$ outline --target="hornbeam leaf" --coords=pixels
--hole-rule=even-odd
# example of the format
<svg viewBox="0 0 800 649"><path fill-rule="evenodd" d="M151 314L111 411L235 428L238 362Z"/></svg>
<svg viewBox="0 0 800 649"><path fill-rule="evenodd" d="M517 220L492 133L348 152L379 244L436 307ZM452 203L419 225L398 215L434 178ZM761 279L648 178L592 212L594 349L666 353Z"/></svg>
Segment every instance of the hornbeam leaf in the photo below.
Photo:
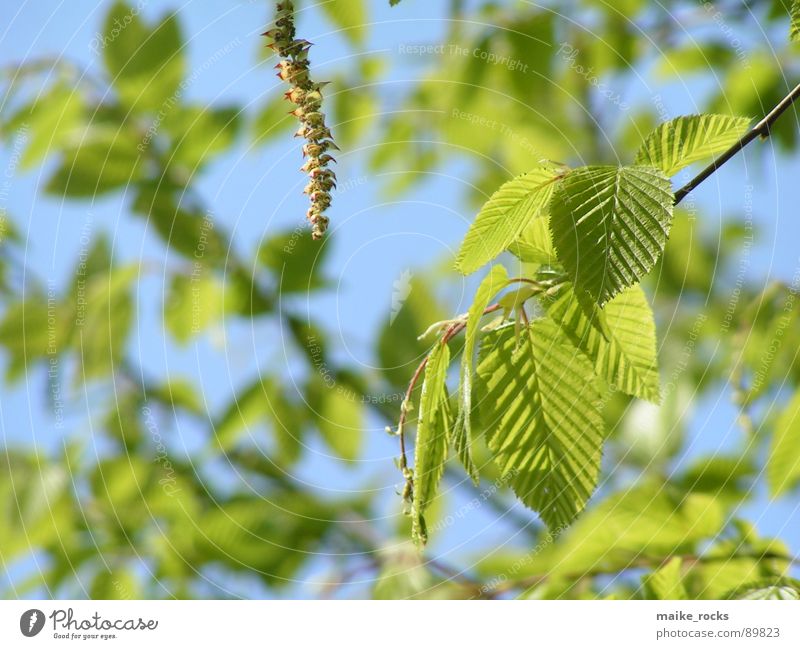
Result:
<svg viewBox="0 0 800 649"><path fill-rule="evenodd" d="M595 306L596 314L594 323L585 315L571 285L567 282L552 303L545 302L548 315L556 322L577 347L584 351L594 363L596 373L627 394L659 403L660 399L659 379L657 367L656 330L652 311L640 286L631 287L616 296L601 310Z"/></svg>
<svg viewBox="0 0 800 649"><path fill-rule="evenodd" d="M800 390L798 390L776 421L766 468L767 480L772 496L777 497L781 495L796 484L800 478L800 456L797 451L800 447Z"/></svg>
<svg viewBox="0 0 800 649"><path fill-rule="evenodd" d="M479 481L478 470L473 460L471 447L472 441L471 420L472 400L471 402L472 384L473 357L479 331L481 317L493 295L503 288L509 278L504 267L496 264L480 284L468 313L465 331L465 341L462 357L459 391L459 410L453 432L453 443L458 456L473 482L477 485Z"/></svg>
<svg viewBox="0 0 800 649"><path fill-rule="evenodd" d="M577 350L551 321L541 318L525 329L518 344L512 327L505 327L484 337L478 371L481 400L479 406L480 421L486 430L488 444L503 475L523 503L537 511L551 529L565 527L581 512L596 486L601 460L601 448L604 436L599 394L592 368L585 356Z"/></svg>
<svg viewBox="0 0 800 649"><path fill-rule="evenodd" d="M509 251L523 262L538 264L550 264L554 263L556 256L547 219L541 218L534 220L524 228L520 235L509 247Z"/></svg>
<svg viewBox="0 0 800 649"><path fill-rule="evenodd" d="M660 169L668 176L672 176L682 168L726 150L745 134L751 120L747 118L713 114L703 114L680 117L661 124L645 139L636 156L635 165L651 165Z"/></svg>
<svg viewBox="0 0 800 649"><path fill-rule="evenodd" d="M790 39L795 42L800 42L800 0L794 0L791 11Z"/></svg>
<svg viewBox="0 0 800 649"><path fill-rule="evenodd" d="M582 291L601 306L625 288L638 283L645 274L651 270L663 252L668 236L673 214L673 196L669 180L659 169L646 166L617 167L613 166L591 166L574 170L561 181L554 194L550 207L550 225L558 257L578 291Z"/></svg>
<svg viewBox="0 0 800 649"><path fill-rule="evenodd" d="M551 198L556 182L564 172L561 168L543 167L517 177L505 183L494 193L483 207L470 227L458 253L456 261L456 269L463 274L470 274L502 253L521 233L525 227L534 219L542 216Z"/></svg>
<svg viewBox="0 0 800 649"><path fill-rule="evenodd" d="M420 398L418 427L415 451L414 490L412 508L412 534L414 539L424 544L427 540L427 533L424 518L424 513L434 496L443 472L447 453L447 439L450 415L445 382L450 356L448 344L438 341L434 347L427 360Z"/></svg>

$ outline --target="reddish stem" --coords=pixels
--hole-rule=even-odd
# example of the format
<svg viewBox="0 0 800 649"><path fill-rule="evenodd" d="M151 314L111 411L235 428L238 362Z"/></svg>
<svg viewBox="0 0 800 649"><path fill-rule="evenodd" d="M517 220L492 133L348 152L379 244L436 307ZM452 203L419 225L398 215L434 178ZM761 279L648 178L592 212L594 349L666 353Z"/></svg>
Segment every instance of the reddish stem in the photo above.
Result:
<svg viewBox="0 0 800 649"><path fill-rule="evenodd" d="M407 473L408 466L405 439L404 429L407 418L408 408L412 394L427 364L430 354L429 352L423 359L416 369L410 382L401 406L401 411L397 430L400 441L400 467L406 476L407 483L413 494L413 477ZM437 344L446 344L459 333L464 330L466 326L466 322L458 322L449 326ZM499 310L503 307L497 303L487 307L483 312L483 316Z"/></svg>

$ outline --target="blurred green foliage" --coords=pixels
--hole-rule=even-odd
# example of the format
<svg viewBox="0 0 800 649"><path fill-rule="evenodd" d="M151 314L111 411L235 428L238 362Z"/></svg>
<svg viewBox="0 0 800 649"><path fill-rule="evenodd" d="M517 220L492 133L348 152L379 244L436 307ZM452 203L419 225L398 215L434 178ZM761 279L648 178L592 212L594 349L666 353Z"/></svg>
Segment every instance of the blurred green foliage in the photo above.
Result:
<svg viewBox="0 0 800 649"><path fill-rule="evenodd" d="M364 451L367 416L393 423L400 404L371 398L401 391L429 344L416 338L433 322L456 315L419 274L397 319L373 335L378 371L366 372L338 361L324 320L310 322L284 298L314 296L330 285L325 269L325 248L312 243L306 233L274 232L252 250L236 245L212 215L225 206L210 205L195 191L196 176L239 143L260 147L291 132L292 121L278 93L255 106L197 104L183 93L190 74L186 28L175 15L150 23L119 1L106 11L102 75L90 78L62 62L21 64L4 77L0 134L8 147L23 126L28 134L20 166L47 174L42 191L66 202L125 195L125 218L144 219L173 262L161 270L167 290L160 312L169 341L182 346L228 319L282 329L292 362L292 377L269 368L242 378L229 402L213 413L197 398L198 388L179 376L155 381L136 359L137 283L147 268L113 260L107 234L97 234L66 289L54 291L24 265L13 219L3 216L0 264L0 345L7 389L43 376L52 394L92 395L92 428L57 452L9 444L0 478L0 558L6 570L22 572L5 594L110 598L231 596L244 578L268 594L284 592L324 556L329 582L304 594L385 598L528 597L797 597L797 584L782 577L790 566L785 542L761 536L739 513L766 476L773 496L797 499L798 361L796 286L735 283L743 226L733 214L718 233L700 228L693 212L678 210L666 253L645 282L659 325L663 404L653 407L617 393L601 413L610 429L602 488L577 523L553 537L527 512L515 519L512 496L479 443L474 455L485 479L481 487L445 472L444 480L466 499L482 498L517 527L525 549L498 546L460 555L455 571L406 544L409 520L387 522L376 490L326 495L291 477L316 438L346 469ZM467 200L475 207L505 181L546 161L619 164L619 151L632 152L662 118L656 88L697 79L716 79L700 109L757 118L788 91L787 79L800 79L796 44L788 43L789 5L780 0L707 6L668 1L662 9L642 1L573 0L554 4L558 11L518 2L452 2L444 53L400 97L380 92L386 56L347 58L334 73L328 104L339 143L350 150L369 143L369 171L386 176L385 194L397 198L455 162L468 161ZM726 453L679 464L690 405L730 379L736 380L735 399L745 433ZM368 43L370 14L365 0L334 0L309 9L322 14L356 53ZM647 70L656 94L644 103L611 93L612 83ZM166 454L165 441L186 419L205 432L198 449ZM733 48L729 35L753 30L752 10L775 50L747 43ZM774 128L775 141L786 151L797 146L796 122L788 118ZM446 496L440 496L428 511L428 528L447 524ZM215 478L223 469L243 478L235 488ZM102 444L102 454L86 454L83 444Z"/></svg>

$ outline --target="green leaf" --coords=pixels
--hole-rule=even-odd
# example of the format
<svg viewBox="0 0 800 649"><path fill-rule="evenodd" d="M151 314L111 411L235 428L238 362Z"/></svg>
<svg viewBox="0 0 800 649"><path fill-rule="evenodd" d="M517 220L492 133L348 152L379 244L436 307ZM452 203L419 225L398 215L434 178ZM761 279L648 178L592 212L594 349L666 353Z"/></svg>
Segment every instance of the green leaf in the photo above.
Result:
<svg viewBox="0 0 800 649"><path fill-rule="evenodd" d="M273 280L281 293L298 292L305 293L324 287L326 282L322 270L325 258L331 246L319 246L306 231L294 230L276 234L264 242L257 255L259 263L272 272Z"/></svg>
<svg viewBox="0 0 800 649"><path fill-rule="evenodd" d="M567 526L582 510L597 485L604 434L599 395L591 364L563 335L555 324L547 320L538 320L522 332L520 341L515 340L511 326L486 335L482 342L476 394L480 394L479 411L481 423L486 429L487 441L504 478L508 480L519 498L528 506L537 511L551 529Z"/></svg>
<svg viewBox="0 0 800 649"><path fill-rule="evenodd" d="M537 103L542 109L550 105L548 86L556 74L554 70L558 63L558 57L553 56L553 46L558 43L556 34L557 18L554 13L543 12L518 12L503 34L508 43L508 54L510 59L516 62L516 70L508 69L511 87L517 97L539 97ZM489 45L490 49L500 46L496 38ZM519 69L524 69L525 74L519 74Z"/></svg>
<svg viewBox="0 0 800 649"><path fill-rule="evenodd" d="M74 492L67 467L62 458L49 459L41 455L25 454L21 451L6 447L3 451L5 466L0 476L0 546L4 563L10 563L18 557L29 557L32 552L40 548L61 548L65 538L61 534L67 534L67 539L73 536L77 513L72 496Z"/></svg>
<svg viewBox="0 0 800 649"><path fill-rule="evenodd" d="M86 284L85 308L78 307L76 311L75 328L73 332L73 344L78 355L79 365L75 378L80 381L101 377L111 373L124 355L126 343L135 320L135 305L132 293L133 286L139 275L140 269L137 263L115 268L106 274L100 274Z"/></svg>
<svg viewBox="0 0 800 649"><path fill-rule="evenodd" d="M800 455L798 451L800 447L800 390L797 390L775 423L775 430L772 436L766 470L770 492L773 497L778 497L794 486L800 478Z"/></svg>
<svg viewBox="0 0 800 649"><path fill-rule="evenodd" d="M303 433L308 417L308 407L306 403L292 398L292 387L288 386L277 377L267 376L260 376L262 390L263 406L267 420L270 424L276 452L276 468L288 465L299 460L304 449Z"/></svg>
<svg viewBox="0 0 800 649"><path fill-rule="evenodd" d="M298 405L285 392L280 382L268 376L259 376L236 392L214 425L214 444L226 452L247 438L258 438L261 425L267 422L271 424L276 451L275 455L283 465L296 461L299 457L302 447L303 428L306 422L307 404Z"/></svg>
<svg viewBox="0 0 800 649"><path fill-rule="evenodd" d="M51 194L74 198L92 197L125 187L139 179L142 175L143 167L134 134L126 129L118 130L102 128L90 128L79 145L72 147L65 151L62 163L47 182L46 191Z"/></svg>
<svg viewBox="0 0 800 649"><path fill-rule="evenodd" d="M800 42L800 0L794 0L791 9L790 41Z"/></svg>
<svg viewBox="0 0 800 649"><path fill-rule="evenodd" d="M672 176L683 168L701 160L725 151L745 134L751 120L747 118L712 114L703 114L680 117L661 124L645 139L636 156L635 165L651 165L660 169L668 176Z"/></svg>
<svg viewBox="0 0 800 649"><path fill-rule="evenodd" d="M763 467L757 466L754 457L735 452L730 455L723 455L718 449L707 455L703 455L692 461L681 477L676 475L672 482L679 487L689 491L708 493L736 504L751 496L752 481L761 471ZM685 408L689 400L684 396L672 415L668 430L663 430L662 439L656 442L661 446L669 446L672 441L664 438L670 436L679 437L671 444L676 452L679 446L681 421L688 419ZM671 396L679 390L675 390L667 398L668 405L676 400ZM667 428L664 423L656 422L656 427ZM657 454L660 449L652 449L650 456Z"/></svg>
<svg viewBox="0 0 800 649"><path fill-rule="evenodd" d="M138 213L146 216L148 224L168 247L171 252L178 253L191 260L194 269L201 269L203 273L210 267L222 269L226 267L230 253L227 237L211 211L202 211L185 199L186 187L168 185L164 180L140 182L133 203L133 209ZM226 270L235 276L235 271Z"/></svg>
<svg viewBox="0 0 800 649"><path fill-rule="evenodd" d="M735 314L725 315L733 326L747 326L747 333L733 351L735 355L735 371L747 378L743 387L742 404L748 405L770 390L784 388L787 375L794 374L798 365L797 349L800 344L800 305L793 295L794 288L773 283L740 307ZM781 340L781 345L775 345L775 340ZM739 237L737 245L742 241Z"/></svg>
<svg viewBox="0 0 800 649"><path fill-rule="evenodd" d="M190 380L176 376L161 382L147 387L146 394L146 399L154 399L177 410L182 409L193 414L200 416L206 415L207 411L202 403L196 387Z"/></svg>
<svg viewBox="0 0 800 649"><path fill-rule="evenodd" d="M503 308L505 314L509 314L513 312L517 312L523 308L525 303L540 292L538 288L528 283L520 283L512 290L507 292L498 300L498 304Z"/></svg>
<svg viewBox="0 0 800 649"><path fill-rule="evenodd" d="M115 599L125 600L130 599L138 599L142 597L142 589L134 573L126 568L110 570L101 568L92 580L89 591L89 596L94 599L110 600Z"/></svg>
<svg viewBox="0 0 800 649"><path fill-rule="evenodd" d="M549 202L561 170L550 167L543 167L517 177L503 184L490 198L482 208L470 227L458 253L455 266L463 274L470 274L499 255L520 235L523 230L533 219L542 215Z"/></svg>
<svg viewBox="0 0 800 649"><path fill-rule="evenodd" d="M412 535L415 540L423 544L427 542L427 532L424 517L425 510L433 499L444 469L447 453L447 441L449 422L449 405L445 381L450 358L448 343L438 341L428 357L420 396L418 425L415 449L414 487L412 510Z"/></svg>
<svg viewBox="0 0 800 649"><path fill-rule="evenodd" d="M338 384L329 386L320 380L319 385L319 405L313 403L316 424L327 445L336 453L339 458L350 461L355 461L361 452L364 408L360 396L343 385Z"/></svg>
<svg viewBox="0 0 800 649"><path fill-rule="evenodd" d="M722 599L749 600L796 600L800 599L800 581L786 577L770 577L741 586L726 594Z"/></svg>
<svg viewBox="0 0 800 649"><path fill-rule="evenodd" d="M626 288L639 282L644 275L651 270L663 252L668 237L673 211L673 196L669 180L660 170L643 166L621 167L609 166L593 166L576 169L560 183L553 196L550 223L558 258L572 279L577 291L583 291L601 305Z"/></svg>
<svg viewBox="0 0 800 649"><path fill-rule="evenodd" d="M74 275L69 292L74 304L77 304L80 290L85 288L86 282L94 278L106 274L112 270L112 249L111 244L105 232L102 232L91 241L91 245L85 253L79 257L74 267Z"/></svg>
<svg viewBox="0 0 800 649"><path fill-rule="evenodd" d="M552 238L547 219L535 219L526 226L518 238L509 246L509 250L523 262L542 265L553 264L556 259L556 253L552 242Z"/></svg>
<svg viewBox="0 0 800 649"><path fill-rule="evenodd" d="M196 335L205 331L211 324L220 320L224 312L225 297L230 299L230 293L226 294L225 288L220 280L202 266L193 267L192 275L177 274L172 277L167 295L164 300L163 309L164 325L178 343L186 343Z"/></svg>
<svg viewBox="0 0 800 649"><path fill-rule="evenodd" d="M212 108L205 106L192 106L178 110L175 116L165 122L165 130L169 131L173 138L173 145L168 154L168 165L181 165L190 176L197 172L198 168L229 148L233 143L240 124L239 108Z"/></svg>
<svg viewBox="0 0 800 649"><path fill-rule="evenodd" d="M271 498L254 506L252 499L240 496L226 502L218 501L194 519L204 534L188 538L187 548L176 548L179 553L203 564L209 562L246 575L257 572L266 583L275 586L286 586L299 568L325 547L327 533L331 526L331 520L346 515L331 503L318 503L302 492L278 493L273 492Z"/></svg>
<svg viewBox="0 0 800 649"><path fill-rule="evenodd" d="M93 498L93 506L98 508L102 514L112 519L114 526L130 532L137 528L135 521L140 521L150 510L151 504L146 501L149 484L153 484L155 471L160 472L163 466L155 462L149 462L136 455L117 455L100 460L88 478Z"/></svg>
<svg viewBox="0 0 800 649"><path fill-rule="evenodd" d="M80 133L84 103L82 94L72 85L59 81L47 92L37 96L35 100L16 113L7 124L3 124L3 131L13 132L24 132L27 142L27 146L20 160L21 169L29 169L52 154L59 153L61 148L68 144L70 140Z"/></svg>
<svg viewBox="0 0 800 649"><path fill-rule="evenodd" d="M376 351L382 376L397 390L394 394L403 393L415 368L429 351L430 343L418 339L418 335L426 329L430 323L443 320L450 314L443 308L433 289L436 283L429 277L404 272L396 282L391 313L387 307L386 321L378 336Z"/></svg>
<svg viewBox="0 0 800 649"><path fill-rule="evenodd" d="M640 285L631 287L618 294L601 310L596 308L596 320L594 324L587 318L578 302L571 285L567 283L553 302L545 302L548 315L556 322L577 347L584 351L594 363L596 373L609 383L628 394L658 403L660 399L659 379L657 367L656 330L652 310Z"/></svg>
<svg viewBox="0 0 800 649"><path fill-rule="evenodd" d="M143 22L136 7L132 7L123 2L116 2L107 14L102 39L97 38L96 49L102 49L103 58L112 83L124 104L141 109L170 111L180 95L178 89L184 74L186 64L182 49L182 40L176 14L170 15L150 30Z"/></svg>
<svg viewBox="0 0 800 649"><path fill-rule="evenodd" d="M765 571L766 565L775 564L771 561L767 563L748 557L734 557L735 551L728 551L726 556L704 563L696 563L689 572L687 582L691 587L692 591L699 594L702 599L721 599L727 594L736 589L760 579Z"/></svg>
<svg viewBox="0 0 800 649"><path fill-rule="evenodd" d="M683 600L688 599L688 595L684 586L681 573L682 569L682 561L680 557L673 557L664 565L645 579L645 584L652 592L656 599L661 600Z"/></svg>
<svg viewBox="0 0 800 649"><path fill-rule="evenodd" d="M49 305L47 294L34 289L26 292L26 300L13 302L7 306L0 322L0 343L3 347L7 357L5 377L8 382L18 379L31 370L33 365L49 355L52 359L63 352L62 345L68 340L73 320L71 312L59 304Z"/></svg>
<svg viewBox="0 0 800 649"><path fill-rule="evenodd" d="M573 526L559 535L555 543L549 543L532 555L528 550L521 561L518 557L512 557L510 564L493 566L493 571L503 572L513 565L516 579L531 575L546 575L549 581L582 582L587 573L614 573L629 568L643 558L662 558L677 554L696 553L711 539L720 535L727 517L724 509L716 499L705 494L687 493L658 481L639 480L636 484L608 496L585 512ZM544 596L556 596L560 593L547 591Z"/></svg>
<svg viewBox="0 0 800 649"><path fill-rule="evenodd" d="M368 23L368 12L365 0L327 0L319 5L329 20L338 28L344 31L346 38L354 44L361 44L364 40Z"/></svg>
<svg viewBox="0 0 800 649"><path fill-rule="evenodd" d="M465 331L465 340L462 358L459 391L459 410L453 433L453 443L457 454L469 476L475 484L479 484L479 473L472 456L472 432L471 427L473 358L478 336L481 318L492 297L506 285L508 277L504 267L496 264L480 284L468 313Z"/></svg>
<svg viewBox="0 0 800 649"><path fill-rule="evenodd" d="M331 98L335 116L336 127L335 132L336 141L346 148L351 146L359 140L368 130L380 112L380 108L376 96L367 84L351 85L342 80L336 82Z"/></svg>
<svg viewBox="0 0 800 649"><path fill-rule="evenodd" d="M287 101L283 94L276 94L267 100L260 108L251 125L251 136L253 140L253 145L262 144L279 135L290 130L295 123L292 117L289 113Z"/></svg>
<svg viewBox="0 0 800 649"><path fill-rule="evenodd" d="M243 437L252 435L252 429L256 427L264 416L267 400L265 387L260 376L242 389L236 391L228 405L213 426L214 437L216 442L222 450L227 450L235 446L239 441Z"/></svg>

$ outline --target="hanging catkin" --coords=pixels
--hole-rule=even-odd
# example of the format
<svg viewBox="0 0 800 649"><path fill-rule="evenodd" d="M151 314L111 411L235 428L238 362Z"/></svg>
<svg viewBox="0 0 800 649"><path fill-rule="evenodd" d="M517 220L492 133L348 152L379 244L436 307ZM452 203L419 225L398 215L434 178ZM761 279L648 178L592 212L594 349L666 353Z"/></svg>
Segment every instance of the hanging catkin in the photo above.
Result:
<svg viewBox="0 0 800 649"><path fill-rule="evenodd" d="M306 162L300 169L309 176L309 181L304 190L310 201L307 218L311 224L313 239L322 238L330 220L324 215L331 202L331 191L336 185L335 173L328 165L336 160L327 152L331 149L337 149L330 130L325 123L325 116L322 111L322 87L328 82L315 82L310 78L308 53L311 43L303 39L295 39L294 8L292 1L277 2L275 27L263 34L272 41L268 46L276 52L281 59L277 65L278 77L289 84L290 88L285 94L286 98L297 107L291 112L301 124L295 136L304 138L305 142L302 149Z"/></svg>

